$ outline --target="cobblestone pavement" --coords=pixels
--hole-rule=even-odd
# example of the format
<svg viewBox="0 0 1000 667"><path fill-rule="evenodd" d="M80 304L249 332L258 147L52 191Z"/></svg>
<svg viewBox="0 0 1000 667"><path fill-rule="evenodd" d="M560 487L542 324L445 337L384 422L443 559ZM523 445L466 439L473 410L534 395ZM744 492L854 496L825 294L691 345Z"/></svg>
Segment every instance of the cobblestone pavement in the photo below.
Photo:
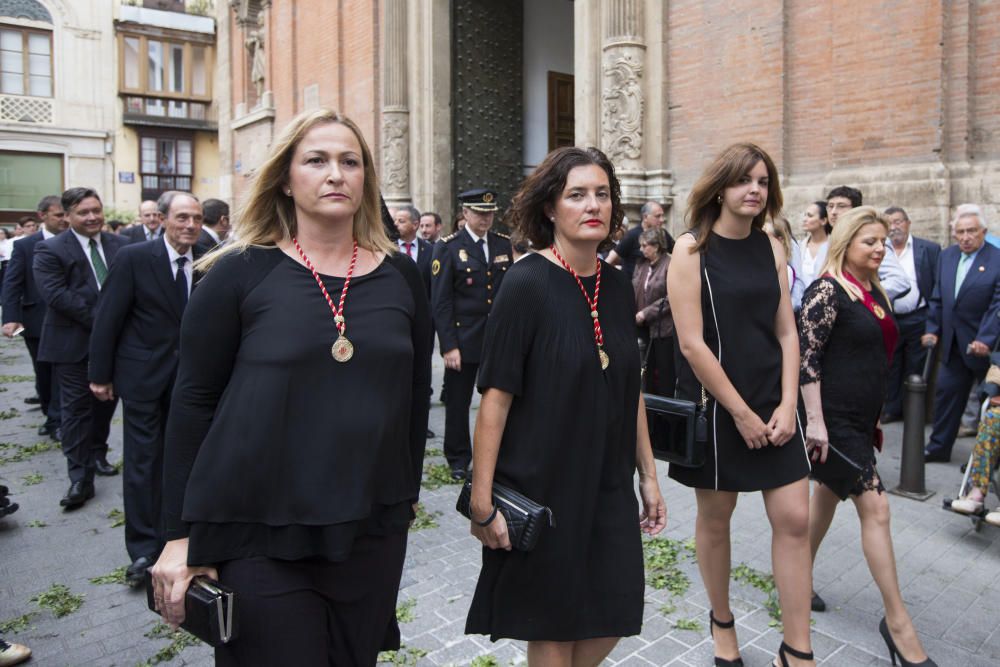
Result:
<svg viewBox="0 0 1000 667"><path fill-rule="evenodd" d="M65 513L57 505L67 486L64 459L57 448L39 452L30 445L48 442L34 434L43 417L22 401L33 392L29 359L21 341L0 342L0 483L7 485L21 510L0 521L0 623L14 624L1 633L34 649L33 665L139 665L145 663L211 665L211 649L162 635L140 592L116 583L91 583L91 579L111 574L128 563L116 512L122 509L121 477L97 478L97 497L77 512ZM941 510L941 496L954 494L960 479L957 463L967 457L974 440L960 439L952 465L934 464L927 466L927 484L936 496L922 503L890 495L893 531L903 593L927 650L942 667L1000 665L1000 532L988 526L977 533L968 519ZM524 662L524 644L463 635L465 617L479 569L480 551L454 507L458 487L447 484L423 492L422 528L411 533L399 604L404 650L384 657L388 664L504 666ZM693 492L667 480L661 467L661 483L670 509L665 539L648 546L647 559L666 570L659 589L648 586L642 635L624 639L606 662L617 665L709 665L713 660L707 625L707 600L689 547L695 514ZM835 666L889 665L877 627L882 604L862 556L858 522L852 506L841 507L819 556L815 573L816 587L830 606L827 612L815 615L813 643L819 664ZM748 667L767 665L780 641L767 610L770 564L768 528L759 493L742 496L733 521L733 559L739 575L731 588L742 653ZM31 600L57 583L67 586L71 594L83 596L79 609L60 618ZM895 423L887 427L887 450L880 460L880 470L891 487L897 481L901 430ZM445 411L435 400L430 426L439 436L428 442L428 464L444 464L440 451ZM111 442L111 462L121 459L121 421L116 419ZM440 388L441 364L435 359L435 387Z"/></svg>

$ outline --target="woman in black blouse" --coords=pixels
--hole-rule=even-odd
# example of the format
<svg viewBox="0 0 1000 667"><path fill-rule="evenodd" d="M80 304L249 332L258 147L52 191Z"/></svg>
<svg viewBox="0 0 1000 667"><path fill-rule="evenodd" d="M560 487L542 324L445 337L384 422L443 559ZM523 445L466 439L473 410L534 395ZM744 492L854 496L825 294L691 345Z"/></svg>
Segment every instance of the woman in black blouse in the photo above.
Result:
<svg viewBox="0 0 1000 667"><path fill-rule="evenodd" d="M875 447L882 447L878 421L884 399L887 374L898 332L887 297L877 277L884 254L889 221L872 206L853 208L839 220L830 237L826 263L816 281L805 291L800 319L801 357L800 383L808 419L806 438L814 460L811 476L817 481L810 502L810 543L813 560L840 501L852 499L861 523L862 547L874 580L881 593L887 614L878 626L894 661L897 654L904 665L934 665L925 654L900 594L889 524L889 503L875 464Z"/></svg>
<svg viewBox="0 0 1000 667"><path fill-rule="evenodd" d="M610 237L622 222L619 186L610 161L598 149L562 148L552 151L526 181L512 203L511 220L537 251L522 258L508 271L488 320L478 382L483 395L476 423L471 503L472 532L484 545L482 567L465 632L526 640L529 665L598 665L622 637L639 633L642 624L644 585L640 530L654 535L665 526L666 510L660 493L639 386L639 357L635 334L635 306L628 278L597 258L597 250L610 247ZM531 552L512 551L504 517L494 511L491 491L494 479L551 508L555 523ZM634 476L638 467L641 507L635 498Z"/></svg>
<svg viewBox="0 0 1000 667"><path fill-rule="evenodd" d="M417 500L429 406L431 333L428 302L415 263L396 252L381 223L378 186L372 156L356 124L332 111L319 110L298 116L288 126L255 176L245 207L236 220L236 241L202 260L205 277L193 293L182 324L180 365L166 433L164 488L165 547L153 571L154 597L164 618L175 626L184 619L183 596L193 576L207 574L238 591L240 638L216 651L217 664L374 664L379 650L399 643L394 611L413 503Z"/></svg>

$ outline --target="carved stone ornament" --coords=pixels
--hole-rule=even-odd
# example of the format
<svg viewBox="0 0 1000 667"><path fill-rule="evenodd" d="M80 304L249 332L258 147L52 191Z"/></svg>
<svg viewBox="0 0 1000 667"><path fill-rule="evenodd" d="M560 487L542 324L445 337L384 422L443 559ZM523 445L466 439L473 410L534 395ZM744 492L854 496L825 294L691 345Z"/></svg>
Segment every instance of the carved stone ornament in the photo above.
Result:
<svg viewBox="0 0 1000 667"><path fill-rule="evenodd" d="M602 143L608 156L613 162L620 163L624 160L634 160L640 158L642 145L643 99L641 82L643 66L629 54L611 53L606 58L603 70L604 77L602 99Z"/></svg>
<svg viewBox="0 0 1000 667"><path fill-rule="evenodd" d="M258 23L258 18L261 10L267 8L270 4L270 0L230 0L230 6L235 13L237 22L242 28L246 28L247 26L256 27Z"/></svg>
<svg viewBox="0 0 1000 667"><path fill-rule="evenodd" d="M387 191L396 194L408 194L409 179L408 168L408 119L406 114L391 114L386 113L383 118L382 135L382 162L383 170L382 179L386 186Z"/></svg>

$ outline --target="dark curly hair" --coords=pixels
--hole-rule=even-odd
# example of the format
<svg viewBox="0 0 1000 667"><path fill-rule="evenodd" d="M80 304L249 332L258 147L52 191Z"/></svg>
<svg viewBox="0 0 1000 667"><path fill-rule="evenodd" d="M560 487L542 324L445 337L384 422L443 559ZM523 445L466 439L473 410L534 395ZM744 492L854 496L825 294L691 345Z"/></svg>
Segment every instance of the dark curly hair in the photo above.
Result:
<svg viewBox="0 0 1000 667"><path fill-rule="evenodd" d="M612 164L605 154L596 148L561 147L553 150L524 182L512 201L510 210L506 218L507 223L532 245L534 249L539 250L549 247L554 241L554 226L545 212L546 205L554 205L565 187L569 172L576 167L595 165L601 168L608 176L612 208L609 235L601 243L598 249L602 251L612 248L615 244L611 239L622 224L624 213L621 202L621 189Z"/></svg>

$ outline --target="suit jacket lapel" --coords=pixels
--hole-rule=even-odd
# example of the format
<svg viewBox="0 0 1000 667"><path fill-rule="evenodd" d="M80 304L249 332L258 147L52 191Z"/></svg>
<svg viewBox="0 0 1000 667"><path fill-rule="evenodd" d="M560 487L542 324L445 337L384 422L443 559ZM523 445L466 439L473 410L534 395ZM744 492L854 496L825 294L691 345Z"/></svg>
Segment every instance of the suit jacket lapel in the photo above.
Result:
<svg viewBox="0 0 1000 667"><path fill-rule="evenodd" d="M971 263L962 284L956 297L956 302L966 292L968 287L981 280L986 271L979 268L986 266L990 259L991 250L988 243L984 243Z"/></svg>
<svg viewBox="0 0 1000 667"><path fill-rule="evenodd" d="M170 262L169 256L163 243L153 245L151 260L151 272L155 277L157 282L178 320L181 318L182 308L174 285L173 268Z"/></svg>
<svg viewBox="0 0 1000 667"><path fill-rule="evenodd" d="M464 245L471 259L475 260L482 265L486 267L487 263L482 250L477 244L477 243L467 231L463 230L464 238ZM488 244L488 236L486 241Z"/></svg>
<svg viewBox="0 0 1000 667"><path fill-rule="evenodd" d="M65 234L64 242L67 246L71 256L84 267L87 278L88 285L92 287L95 292L99 292L100 288L97 282L92 263L87 253L85 253L80 243L75 234L70 231Z"/></svg>

